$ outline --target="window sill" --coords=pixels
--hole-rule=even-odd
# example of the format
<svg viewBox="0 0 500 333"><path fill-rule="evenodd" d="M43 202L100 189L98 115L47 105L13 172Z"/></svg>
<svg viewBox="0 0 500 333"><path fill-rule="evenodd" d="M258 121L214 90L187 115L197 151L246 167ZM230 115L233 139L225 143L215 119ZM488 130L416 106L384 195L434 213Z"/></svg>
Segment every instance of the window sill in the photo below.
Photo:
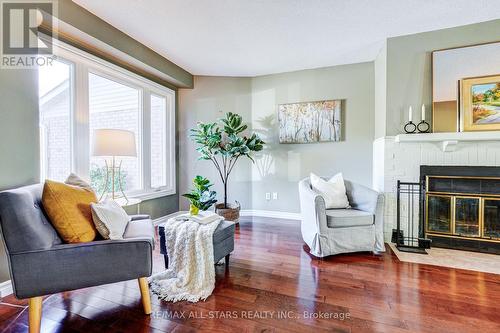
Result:
<svg viewBox="0 0 500 333"><path fill-rule="evenodd" d="M131 193L126 195L130 198L136 199L140 199L142 201L150 200L162 197L176 194L176 190L161 190L157 191L151 191L145 192Z"/></svg>

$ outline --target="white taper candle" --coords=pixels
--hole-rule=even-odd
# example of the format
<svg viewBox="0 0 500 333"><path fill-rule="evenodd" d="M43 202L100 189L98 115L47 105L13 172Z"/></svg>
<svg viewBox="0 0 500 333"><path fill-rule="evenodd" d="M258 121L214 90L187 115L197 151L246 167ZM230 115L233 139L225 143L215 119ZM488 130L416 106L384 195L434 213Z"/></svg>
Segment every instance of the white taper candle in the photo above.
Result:
<svg viewBox="0 0 500 333"><path fill-rule="evenodd" d="M422 116L421 114L422 121L425 121L425 104L422 104L421 110Z"/></svg>
<svg viewBox="0 0 500 333"><path fill-rule="evenodd" d="M412 106L410 106L409 109L409 115L408 115L410 123L412 120Z"/></svg>

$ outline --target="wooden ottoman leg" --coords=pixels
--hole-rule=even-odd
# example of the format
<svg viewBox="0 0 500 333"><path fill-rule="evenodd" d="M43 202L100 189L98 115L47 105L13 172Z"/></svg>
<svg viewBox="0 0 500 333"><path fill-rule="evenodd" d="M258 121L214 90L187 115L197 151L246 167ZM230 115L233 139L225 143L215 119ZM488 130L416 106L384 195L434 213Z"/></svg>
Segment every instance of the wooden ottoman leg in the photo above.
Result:
<svg viewBox="0 0 500 333"><path fill-rule="evenodd" d="M152 311L151 306L151 302L150 298L148 282L146 278L144 277L138 279L140 289L141 293L142 302L145 314L151 314Z"/></svg>
<svg viewBox="0 0 500 333"><path fill-rule="evenodd" d="M229 254L225 256L225 263L227 267L229 264L230 254Z"/></svg>
<svg viewBox="0 0 500 333"><path fill-rule="evenodd" d="M30 298L28 302L29 308L29 333L39 333L40 331L41 318L42 310L42 302L43 298L41 296L37 297L34 297Z"/></svg>

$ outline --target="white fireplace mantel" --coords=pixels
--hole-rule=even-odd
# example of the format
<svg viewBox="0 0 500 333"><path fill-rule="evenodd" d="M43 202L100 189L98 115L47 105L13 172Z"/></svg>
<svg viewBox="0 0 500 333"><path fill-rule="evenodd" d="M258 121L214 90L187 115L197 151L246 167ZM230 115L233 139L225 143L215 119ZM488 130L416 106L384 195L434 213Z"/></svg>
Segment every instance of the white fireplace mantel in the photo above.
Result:
<svg viewBox="0 0 500 333"><path fill-rule="evenodd" d="M500 131L483 131L479 132L459 132L437 133L402 134L395 136L395 142L400 143L430 142L439 143L443 152L450 152L455 150L459 142L486 141L496 141L500 142Z"/></svg>

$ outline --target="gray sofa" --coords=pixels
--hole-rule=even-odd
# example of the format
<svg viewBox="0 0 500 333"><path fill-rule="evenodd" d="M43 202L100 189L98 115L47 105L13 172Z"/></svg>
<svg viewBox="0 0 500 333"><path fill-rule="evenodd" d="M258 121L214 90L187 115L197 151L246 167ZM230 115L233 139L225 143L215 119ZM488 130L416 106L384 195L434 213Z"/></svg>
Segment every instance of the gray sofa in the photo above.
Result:
<svg viewBox="0 0 500 333"><path fill-rule="evenodd" d="M310 253L317 257L324 257L335 254L362 251L385 252L383 229L384 195L366 187L347 180L344 181L348 198L351 208L347 209L326 209L323 197L311 188L310 179L306 178L299 182L300 205L302 218L301 231L304 240L310 249Z"/></svg>
<svg viewBox="0 0 500 333"><path fill-rule="evenodd" d="M123 240L98 240L86 243L70 244L63 244L59 236L46 217L41 203L43 183L0 192L0 226L8 258L11 278L15 296L21 299L29 298L30 332L39 332L42 295L133 279L138 279L143 300L144 310L147 314L151 313L148 284L146 278L152 273L152 252L154 244L154 227L148 215L133 216L125 232Z"/></svg>

